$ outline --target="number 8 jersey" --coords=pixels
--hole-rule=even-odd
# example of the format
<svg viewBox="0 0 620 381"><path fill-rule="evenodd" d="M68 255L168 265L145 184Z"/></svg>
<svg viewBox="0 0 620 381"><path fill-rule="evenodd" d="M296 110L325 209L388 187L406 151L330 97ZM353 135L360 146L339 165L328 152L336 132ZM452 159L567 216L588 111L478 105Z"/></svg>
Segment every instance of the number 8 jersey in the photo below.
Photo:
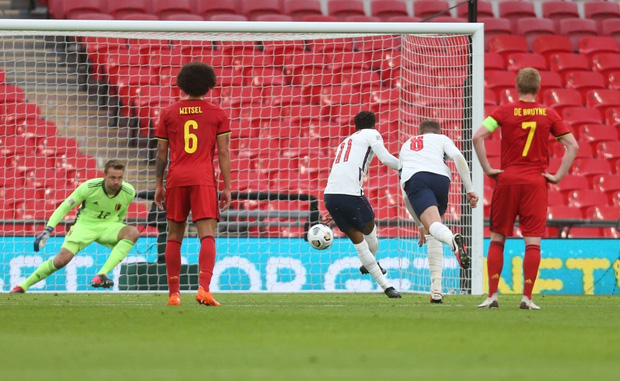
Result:
<svg viewBox="0 0 620 381"><path fill-rule="evenodd" d="M170 156L166 187L168 188L197 185L211 186L216 187L215 173L213 162L217 136L231 133L229 119L223 109L205 100L181 100L162 109L155 135L157 140L165 140L169 141Z"/></svg>
<svg viewBox="0 0 620 381"><path fill-rule="evenodd" d="M363 194L363 190L362 185L364 176L375 153L382 163L393 169L398 169L398 160L388 152L384 145L383 140L379 132L375 128L360 129L342 141L338 146L329 176L327 185L324 191L325 194L337 194L354 195L359 196Z"/></svg>
<svg viewBox="0 0 620 381"><path fill-rule="evenodd" d="M401 149L399 156L401 167L401 178L400 180L403 185L417 172L427 172L445 176L451 179L451 171L445 162L445 156L454 159L460 152L451 139L443 134L427 133L422 135L414 136L404 143Z"/></svg>

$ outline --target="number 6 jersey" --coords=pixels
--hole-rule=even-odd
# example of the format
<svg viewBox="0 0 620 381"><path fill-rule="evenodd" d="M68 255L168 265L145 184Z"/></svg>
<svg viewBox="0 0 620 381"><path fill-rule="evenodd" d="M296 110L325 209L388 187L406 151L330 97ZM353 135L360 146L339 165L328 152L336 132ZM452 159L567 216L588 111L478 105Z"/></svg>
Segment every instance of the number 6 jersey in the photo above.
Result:
<svg viewBox="0 0 620 381"><path fill-rule="evenodd" d="M389 153L385 147L380 133L374 128L360 129L345 139L339 144L324 193L328 194L363 195L363 190L362 185L364 176L375 153L382 163L393 169L398 169L398 159Z"/></svg>
<svg viewBox="0 0 620 381"><path fill-rule="evenodd" d="M215 175L213 162L217 136L231 133L228 117L222 108L205 100L181 100L162 109L155 135L156 140L168 140L170 152L169 166L166 185L167 188L186 186L199 185L216 187Z"/></svg>

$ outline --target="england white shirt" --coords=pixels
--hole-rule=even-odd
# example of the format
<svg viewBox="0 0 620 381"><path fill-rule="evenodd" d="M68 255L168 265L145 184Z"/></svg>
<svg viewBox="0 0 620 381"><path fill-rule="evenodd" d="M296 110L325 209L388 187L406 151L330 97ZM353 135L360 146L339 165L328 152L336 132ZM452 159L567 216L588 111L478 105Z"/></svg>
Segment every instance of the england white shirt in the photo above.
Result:
<svg viewBox="0 0 620 381"><path fill-rule="evenodd" d="M451 179L451 171L444 161L446 155L453 160L462 154L451 139L445 135L432 133L428 133L422 135L414 136L403 144L399 156L401 175L401 184L405 184L416 172L428 172L446 176Z"/></svg>
<svg viewBox="0 0 620 381"><path fill-rule="evenodd" d="M375 153L382 163L393 169L398 169L398 159L389 153L385 147L383 140L379 132L375 129L362 129L354 133L342 141L338 146L324 193L331 194L359 195L363 194L362 182L369 165Z"/></svg>

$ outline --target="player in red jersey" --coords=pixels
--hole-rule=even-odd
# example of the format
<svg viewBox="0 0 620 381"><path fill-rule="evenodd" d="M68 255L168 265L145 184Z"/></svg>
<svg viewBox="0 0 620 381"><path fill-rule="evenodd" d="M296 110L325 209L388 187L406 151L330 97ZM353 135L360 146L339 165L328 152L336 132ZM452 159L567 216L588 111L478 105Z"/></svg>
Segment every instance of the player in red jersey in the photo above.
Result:
<svg viewBox="0 0 620 381"><path fill-rule="evenodd" d="M158 148L156 160L156 181L155 202L162 210L165 197L169 232L165 253L169 292L169 305L181 305L179 283L181 263L180 250L190 209L196 226L201 243L199 255L199 286L196 299L199 304L220 306L209 291L215 260L215 239L216 227L221 211L227 210L231 201L231 182L229 144L230 129L228 117L220 107L205 100L204 96L216 85L216 75L212 67L200 62L193 62L184 65L177 77L177 85L188 97L163 109L160 114L160 119L155 135L158 140ZM224 185L218 200L218 189L213 162L216 147L218 154L218 161ZM170 161L165 190L163 178L168 159L170 149Z"/></svg>
<svg viewBox="0 0 620 381"><path fill-rule="evenodd" d="M488 297L478 308L498 308L497 290L503 263L503 253L506 237L512 235L515 221L518 216L526 248L523 265L524 279L524 290L520 309L540 309L532 301L532 293L540 262L540 243L545 230L547 206L547 183L558 183L567 173L578 151L578 145L570 130L563 122L555 111L536 102L536 96L540 88L540 76L537 70L532 68L524 68L517 74L516 85L519 96L519 101L501 105L488 116L474 135L473 142L477 156L486 175L497 180L491 203L491 239L487 259L489 287ZM486 155L484 140L501 127L501 169L492 168ZM560 166L555 174L549 174L547 170L549 159L549 133L567 148Z"/></svg>

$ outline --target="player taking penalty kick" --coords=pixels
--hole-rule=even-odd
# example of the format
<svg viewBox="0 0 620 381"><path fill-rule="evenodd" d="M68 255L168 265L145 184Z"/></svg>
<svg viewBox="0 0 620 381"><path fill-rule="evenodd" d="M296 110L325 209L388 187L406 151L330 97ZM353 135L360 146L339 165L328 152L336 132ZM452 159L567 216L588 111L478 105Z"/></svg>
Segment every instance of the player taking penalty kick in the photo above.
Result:
<svg viewBox="0 0 620 381"><path fill-rule="evenodd" d="M188 97L163 109L160 115L160 121L155 135L158 140L158 150L156 160L156 180L155 203L163 210L162 202L166 199L166 216L168 221L169 233L165 253L169 293L168 305L181 305L180 283L181 255L180 249L185 232L186 223L190 210L197 229L201 244L199 255L199 285L195 300L201 305L220 306L209 290L214 268L216 254L215 235L220 212L228 209L231 201L231 175L230 171L229 138L231 132L227 115L220 107L205 100L204 96L216 85L216 75L212 67L200 62L193 62L185 65L177 75L177 85ZM213 162L216 148L218 153L218 161L223 182L223 188L218 200L218 191ZM165 190L163 179L170 151L170 163Z"/></svg>
<svg viewBox="0 0 620 381"><path fill-rule="evenodd" d="M11 293L24 293L28 288L51 275L56 271L66 266L78 252L94 242L98 243L112 249L110 256L91 281L91 287L110 288L115 283L105 275L122 261L128 254L139 237L139 232L136 228L123 223L129 205L135 197L136 192L131 185L123 181L125 165L117 160L111 160L106 163L104 170L104 177L89 180L81 184L54 212L48 221L47 225L43 232L37 236L34 242L34 249L37 253L45 244L49 238L52 231L73 207L80 205L79 211L75 223L66 235L61 248L56 257L41 264L38 269L24 281L13 289Z"/></svg>

